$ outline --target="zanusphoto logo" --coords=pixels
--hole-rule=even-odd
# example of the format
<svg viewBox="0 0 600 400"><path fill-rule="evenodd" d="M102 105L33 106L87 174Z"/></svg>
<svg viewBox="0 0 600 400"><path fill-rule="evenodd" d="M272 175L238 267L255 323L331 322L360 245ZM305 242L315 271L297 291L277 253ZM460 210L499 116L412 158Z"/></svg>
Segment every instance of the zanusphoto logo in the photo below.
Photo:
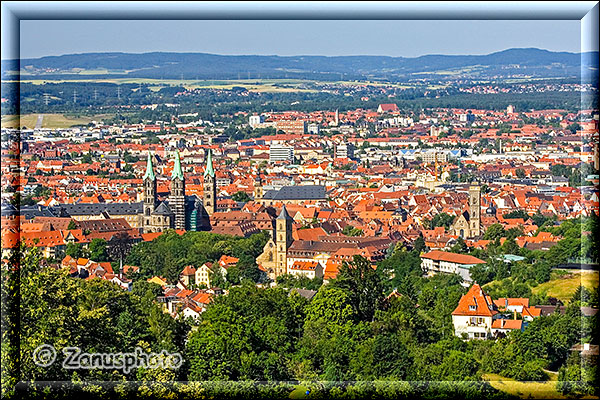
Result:
<svg viewBox="0 0 600 400"><path fill-rule="evenodd" d="M158 353L147 353L140 347L136 347L134 352L128 353L83 353L79 347L66 347L61 350L65 358L61 366L65 369L117 369L127 373L134 369L143 368L148 368L153 369L158 368L179 369L183 362L183 358L180 353L170 353L164 350ZM52 345L44 344L35 349L33 356L34 363L41 367L48 367L53 364L56 358L56 351Z"/></svg>

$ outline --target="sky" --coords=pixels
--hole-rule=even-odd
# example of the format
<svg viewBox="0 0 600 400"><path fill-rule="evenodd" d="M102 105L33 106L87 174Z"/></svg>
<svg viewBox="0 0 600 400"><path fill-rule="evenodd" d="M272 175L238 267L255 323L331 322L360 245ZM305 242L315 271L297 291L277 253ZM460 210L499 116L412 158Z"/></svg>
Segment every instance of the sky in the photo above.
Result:
<svg viewBox="0 0 600 400"><path fill-rule="evenodd" d="M379 55L413 57L429 54L485 54L517 47L533 47L555 51L580 52L581 48L580 20L473 20L394 20L330 20L268 20L264 21L246 20L151 21L145 20L20 20L20 58L35 58L45 56L93 52L124 52L139 53L156 51L173 52L199 52L229 55L356 55ZM11 57L3 51L2 58Z"/></svg>

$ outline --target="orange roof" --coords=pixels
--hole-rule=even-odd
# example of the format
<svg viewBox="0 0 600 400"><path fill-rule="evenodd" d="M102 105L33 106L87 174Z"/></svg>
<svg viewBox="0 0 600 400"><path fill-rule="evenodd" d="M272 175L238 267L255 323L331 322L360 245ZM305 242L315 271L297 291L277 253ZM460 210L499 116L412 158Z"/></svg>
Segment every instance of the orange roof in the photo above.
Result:
<svg viewBox="0 0 600 400"><path fill-rule="evenodd" d="M541 314L541 309L534 306L530 307L523 307L523 310L521 314L524 316L539 317Z"/></svg>
<svg viewBox="0 0 600 400"><path fill-rule="evenodd" d="M293 264L290 268L290 269L307 271L315 270L319 263L315 261L297 261L293 263Z"/></svg>
<svg viewBox="0 0 600 400"><path fill-rule="evenodd" d="M189 265L185 267L182 272L181 275L186 276L194 275L196 271L196 269L194 266L190 265Z"/></svg>
<svg viewBox="0 0 600 400"><path fill-rule="evenodd" d="M529 305L529 298L500 298L496 300L494 300L494 304L499 308L504 308L508 306L521 306L528 307Z"/></svg>
<svg viewBox="0 0 600 400"><path fill-rule="evenodd" d="M492 328L495 329L522 329L522 325L523 321L521 320L499 319L495 319L497 320L492 321Z"/></svg>
<svg viewBox="0 0 600 400"><path fill-rule="evenodd" d="M222 255L218 262L223 267L235 265L239 260L239 258L229 256L225 255Z"/></svg>
<svg viewBox="0 0 600 400"><path fill-rule="evenodd" d="M486 316L488 317L497 314L497 310L494 309L494 305L489 296L485 294L479 285L475 283L472 286L466 294L462 296L457 307L452 313L452 315L463 316Z"/></svg>
<svg viewBox="0 0 600 400"><path fill-rule="evenodd" d="M482 264L486 262L482 260L473 256L453 253L437 250L433 250L426 254L421 256L421 258L426 258L438 261L443 261L466 265L473 264Z"/></svg>

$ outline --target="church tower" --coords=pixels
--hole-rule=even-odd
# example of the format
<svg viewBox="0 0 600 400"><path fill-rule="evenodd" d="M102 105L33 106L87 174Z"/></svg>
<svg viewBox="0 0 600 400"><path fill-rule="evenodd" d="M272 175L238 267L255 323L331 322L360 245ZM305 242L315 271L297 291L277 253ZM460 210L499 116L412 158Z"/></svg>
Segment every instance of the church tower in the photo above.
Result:
<svg viewBox="0 0 600 400"><path fill-rule="evenodd" d="M179 151L176 151L175 162L172 174L171 189L169 200L169 205L175 216L174 219L174 229L186 229L185 220L185 182L181 164Z"/></svg>
<svg viewBox="0 0 600 400"><path fill-rule="evenodd" d="M206 166L204 174L204 181L203 202L203 206L210 217L216 212L217 208L217 200L216 179L212 161L212 153L209 148L206 159Z"/></svg>
<svg viewBox="0 0 600 400"><path fill-rule="evenodd" d="M143 232L146 233L151 232L151 213L155 210L157 202L157 186L156 177L154 173L151 155L148 153L146 173L143 178L143 216L142 222Z"/></svg>
<svg viewBox="0 0 600 400"><path fill-rule="evenodd" d="M293 241L292 234L292 219L288 213L284 204L282 210L276 221L275 241L276 243L276 265L275 276L279 276L287 273L287 251Z"/></svg>
<svg viewBox="0 0 600 400"><path fill-rule="evenodd" d="M481 186L472 184L469 188L469 225L470 223L469 229L472 237L476 237L480 236L481 230L480 226L480 222Z"/></svg>
<svg viewBox="0 0 600 400"><path fill-rule="evenodd" d="M262 181L260 176L260 172L259 171L254 181L254 202L258 202L262 199L264 192L263 193Z"/></svg>

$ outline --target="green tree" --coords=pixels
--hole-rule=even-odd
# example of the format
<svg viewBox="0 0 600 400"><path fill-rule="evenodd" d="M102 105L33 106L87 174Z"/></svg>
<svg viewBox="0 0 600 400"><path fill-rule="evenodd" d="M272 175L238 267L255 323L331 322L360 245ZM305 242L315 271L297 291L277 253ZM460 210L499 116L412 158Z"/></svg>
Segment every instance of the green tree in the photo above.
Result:
<svg viewBox="0 0 600 400"><path fill-rule="evenodd" d="M381 307L384 298L383 285L380 277L367 259L361 256L355 256L351 264L344 262L340 268L337 278L332 281L332 285L342 289L348 294L351 303L355 311L361 320L366 321L372 321L375 311Z"/></svg>
<svg viewBox="0 0 600 400"><path fill-rule="evenodd" d="M501 238L505 236L505 231L504 227L500 224L499 223L495 223L495 224L490 225L486 230L483 237L486 240L495 240Z"/></svg>
<svg viewBox="0 0 600 400"><path fill-rule="evenodd" d="M238 191L232 195L232 199L237 202L247 202L251 200L251 198L246 192L242 191Z"/></svg>
<svg viewBox="0 0 600 400"><path fill-rule="evenodd" d="M93 238L89 245L89 255L91 259L95 261L100 262L108 261L107 241L103 239L97 238Z"/></svg>

